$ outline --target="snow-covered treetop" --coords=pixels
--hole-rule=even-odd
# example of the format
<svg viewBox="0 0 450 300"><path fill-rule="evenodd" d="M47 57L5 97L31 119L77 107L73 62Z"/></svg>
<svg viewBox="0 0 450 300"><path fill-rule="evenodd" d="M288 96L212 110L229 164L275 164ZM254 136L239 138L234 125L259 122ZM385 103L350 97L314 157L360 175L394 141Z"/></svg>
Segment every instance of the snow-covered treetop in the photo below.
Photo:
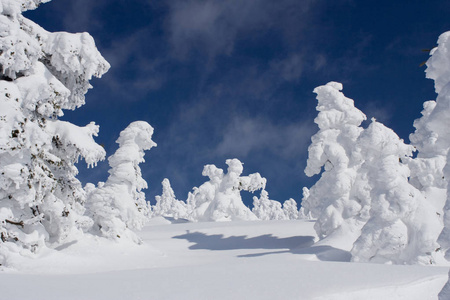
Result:
<svg viewBox="0 0 450 300"><path fill-rule="evenodd" d="M121 132L119 137L116 142L119 144L119 148L129 144L136 144L140 149L145 150L149 150L153 147L157 146L157 144L151 140L154 131L153 127L145 121L135 121L130 124L126 129Z"/></svg>
<svg viewBox="0 0 450 300"><path fill-rule="evenodd" d="M438 40L438 46L430 52L431 57L427 61L426 77L435 81L435 89L436 93L440 93L440 92L450 81L450 31L441 34Z"/></svg>
<svg viewBox="0 0 450 300"><path fill-rule="evenodd" d="M240 191L246 191L253 192L259 189L264 189L266 185L266 179L262 177L259 173L254 173L247 176L241 176L243 169L243 163L236 159L227 159L226 163L228 167L226 174L222 169L218 168L214 165L206 165L203 170L202 176L208 176L210 180L201 185L199 188L194 188L194 192L190 194L187 201L191 211L189 218L195 221L219 221L242 220L254 220L258 218L245 206L240 195Z"/></svg>
<svg viewBox="0 0 450 300"><path fill-rule="evenodd" d="M188 218L187 206L185 202L176 199L175 194L171 186L169 179L165 178L162 182L162 195L155 197L156 201L156 205L152 207L153 216L159 216L172 217L176 219L181 218Z"/></svg>
<svg viewBox="0 0 450 300"><path fill-rule="evenodd" d="M126 129L121 132L119 137L116 142L119 144L119 148L114 155L108 158L112 170L110 170L111 176L118 176L116 172L115 168L127 161L137 165L139 163L144 162L144 150L148 150L158 145L151 139L154 131L153 127L144 121L137 121L130 124ZM126 179L127 175L121 174L125 176L120 176Z"/></svg>
<svg viewBox="0 0 450 300"><path fill-rule="evenodd" d="M101 55L96 48L93 38L87 33L78 33L74 34L63 32L50 33L21 15L22 11L34 9L40 4L49 0L0 0L0 63L3 76L12 80L26 76L34 75L42 81L46 78L47 83L52 83L46 86L38 85L40 94L48 94L48 104L52 106L54 111L53 116L62 116L62 109L74 109L84 104L84 95L91 86L89 82L93 76L100 77L109 69L110 65Z"/></svg>
<svg viewBox="0 0 450 300"><path fill-rule="evenodd" d="M437 133L430 131L427 127L428 122L431 114L436 106L436 101L426 101L423 105L422 117L414 121L413 125L416 129L414 133L410 134L409 138L412 144L417 147L420 152L421 156L435 156L435 145L438 138Z"/></svg>
<svg viewBox="0 0 450 300"><path fill-rule="evenodd" d="M361 111L354 107L354 101L346 96L340 91L344 88L341 83L333 82L329 82L328 84L315 88L314 91L317 95L318 104L316 109L320 112L314 121L319 127L319 132L312 137L312 143L308 150L309 154L307 164L305 171L306 175L310 177L321 172L322 166L327 167L326 162L332 163L336 168L339 165L346 166L348 163L348 156L351 153L337 153L350 149L363 129L358 126L367 118Z"/></svg>
<svg viewBox="0 0 450 300"><path fill-rule="evenodd" d="M15 15L19 14L24 11L37 9L36 8L42 3L46 3L52 0L4 0L0 1L0 13L4 15Z"/></svg>
<svg viewBox="0 0 450 300"><path fill-rule="evenodd" d="M450 31L441 35L438 40L438 46L431 51L431 56L427 62L426 77L435 80L435 90L438 95L436 101L429 101L424 103L424 109L422 112L423 117L413 122L416 129L415 133L410 136L411 141L419 150L421 157L425 157L439 155L446 155L447 151L450 146L450 134L448 130L448 121L450 117Z"/></svg>
<svg viewBox="0 0 450 300"><path fill-rule="evenodd" d="M224 173L222 169L218 168L214 165L205 165L203 170L202 175L208 177L213 185L223 184L227 185L222 188L237 187L242 190L253 192L260 189L264 189L266 184L266 179L262 177L259 173L250 174L249 176L240 176L243 171L243 163L236 159L227 159L226 163L228 166L227 171L226 178L225 182L221 181L224 179Z"/></svg>
<svg viewBox="0 0 450 300"><path fill-rule="evenodd" d="M224 174L222 169L216 167L215 165L209 164L210 165L205 165L201 175L209 177L210 181L214 184L219 184L222 179Z"/></svg>
<svg viewBox="0 0 450 300"><path fill-rule="evenodd" d="M44 44L43 50L45 54L45 61L52 72L71 92L70 101L64 108L69 109L74 109L84 104L84 95L91 86L89 82L93 76L100 77L109 69L110 65L101 55L96 48L94 40L87 32L82 33L72 34L64 32L56 32L48 35L47 39Z"/></svg>
<svg viewBox="0 0 450 300"><path fill-rule="evenodd" d="M264 178L258 173L251 174L247 176L240 176L243 171L243 163L236 159L227 159L226 164L228 165L227 174L229 181L230 185L236 186L236 181L238 182L239 190L243 190L251 192L261 189L265 189L266 183L266 179Z"/></svg>
<svg viewBox="0 0 450 300"><path fill-rule="evenodd" d="M381 123L377 122L373 117L372 122L366 130L361 134L359 142L360 147L364 147L363 151L366 158L366 160L372 160L376 161L380 159L380 157L385 157L391 155L402 157L411 157L415 147L411 145L405 144L392 129L388 128Z"/></svg>
<svg viewBox="0 0 450 300"><path fill-rule="evenodd" d="M164 178L161 184L162 184L162 190L163 190L162 194L168 197L174 198L175 200L175 194L171 186L170 182L168 178Z"/></svg>
<svg viewBox="0 0 450 300"><path fill-rule="evenodd" d="M318 125L320 129L334 128L349 124L359 126L367 117L360 111L354 107L354 102L352 99L345 97L341 91L343 88L343 84L336 82L330 82L325 85L315 88L313 92L317 94L318 105L316 109L320 112L314 121Z"/></svg>

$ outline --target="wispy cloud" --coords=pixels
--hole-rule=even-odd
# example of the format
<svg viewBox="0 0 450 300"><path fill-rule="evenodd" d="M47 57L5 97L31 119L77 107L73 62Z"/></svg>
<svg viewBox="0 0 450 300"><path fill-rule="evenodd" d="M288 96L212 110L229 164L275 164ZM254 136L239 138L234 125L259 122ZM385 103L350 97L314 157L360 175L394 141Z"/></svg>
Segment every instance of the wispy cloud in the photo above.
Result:
<svg viewBox="0 0 450 300"><path fill-rule="evenodd" d="M66 11L71 12L64 14L63 24L66 29L71 32L77 32L91 30L94 28L100 29L103 25L100 19L93 17L93 12L100 10L104 7L109 4L108 0L79 0L75 1L62 1L58 4L60 9Z"/></svg>
<svg viewBox="0 0 450 300"><path fill-rule="evenodd" d="M270 62L270 68L272 72L277 73L280 77L289 82L297 81L301 76L303 72L304 64L304 56L297 53L295 53L284 59L280 59Z"/></svg>
<svg viewBox="0 0 450 300"><path fill-rule="evenodd" d="M217 146L216 151L218 155L245 157L249 156L253 151L258 152L268 151L285 159L293 159L305 155L307 147L310 143L310 139L316 129L314 125L305 122L301 122L286 124L274 124L273 121L260 118L235 117L224 130L221 142Z"/></svg>
<svg viewBox="0 0 450 300"><path fill-rule="evenodd" d="M168 66L169 62L167 56L157 56L158 51L154 50L151 45L142 42L153 35L150 28L144 27L125 37L118 38L109 45L102 53L111 65L111 68L101 83L108 86L112 91L121 95L123 99L127 101L134 100L141 100L141 97L150 91L159 90L165 83L168 76Z"/></svg>
<svg viewBox="0 0 450 300"><path fill-rule="evenodd" d="M242 34L252 33L255 37L263 30L274 28L281 30L283 34L288 35L295 31L294 28L301 28L299 20L304 19L307 24L306 13L314 2L309 0L282 0L278 1L264 0L247 1L243 0L226 0L222 1L202 0L191 0L185 1L178 0L170 2L170 15L167 23L170 36L170 42L173 48L173 54L177 57L183 59L192 51L198 51L212 59L218 55L230 55L233 51L236 42ZM295 18L297 27L288 26Z"/></svg>
<svg viewBox="0 0 450 300"><path fill-rule="evenodd" d="M368 125L371 119L371 118L375 118L380 122L386 124L384 125L388 125L391 123L394 113L394 107L390 104L385 102L387 101L368 101L363 104L361 108L361 110L366 114Z"/></svg>

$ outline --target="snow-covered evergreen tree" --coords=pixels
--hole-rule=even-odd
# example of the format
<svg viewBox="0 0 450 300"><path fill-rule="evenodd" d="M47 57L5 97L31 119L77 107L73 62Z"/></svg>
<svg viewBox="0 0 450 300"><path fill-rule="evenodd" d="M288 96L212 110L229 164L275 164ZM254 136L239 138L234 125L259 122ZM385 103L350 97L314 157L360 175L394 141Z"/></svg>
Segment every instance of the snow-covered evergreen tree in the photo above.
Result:
<svg viewBox="0 0 450 300"><path fill-rule="evenodd" d="M287 218L280 202L279 201L271 200L270 201L268 193L266 190L262 190L259 198L255 196L253 198L253 207L252 212L261 220L286 220Z"/></svg>
<svg viewBox="0 0 450 300"><path fill-rule="evenodd" d="M450 220L450 193L448 189L450 174L450 133L448 129L450 115L450 32L446 32L441 35L438 40L438 46L431 51L431 56L427 62L427 67L426 72L427 78L433 79L435 83L435 90L438 95L435 103L432 102L432 108L423 122L424 132L421 141L429 147L425 149L431 152L430 159L437 165L433 168L430 168L428 177L437 182L436 186L443 187L446 189L446 200L444 208L444 228L439 238L439 243L443 251L446 251L446 258L450 260Z"/></svg>
<svg viewBox="0 0 450 300"><path fill-rule="evenodd" d="M185 202L176 199L174 191L171 187L170 182L166 177L162 182L162 186L163 190L161 196L156 196L156 205L152 209L152 215L155 216L173 217L175 219L183 218L187 218L187 206Z"/></svg>
<svg viewBox="0 0 450 300"><path fill-rule="evenodd" d="M314 227L320 238L328 236L339 229L358 233L359 229L368 218L367 213L368 197L363 192L364 182L363 177L358 177L358 170L362 162L361 158L354 155L356 141L363 129L359 126L366 118L364 114L354 107L354 101L344 96L342 92L342 84L335 82L331 82L326 85L317 87L314 91L317 95L318 104L316 109L320 112L314 121L319 126L319 130L312 138L312 143L308 149L309 153L305 172L308 177L322 173L320 178L310 190L305 188L302 203L306 215L310 213L317 219ZM355 186L357 180L361 181Z"/></svg>
<svg viewBox="0 0 450 300"><path fill-rule="evenodd" d="M283 203L283 211L286 217L286 219L291 220L295 220L299 218L299 211L297 207L297 203L294 199L290 198Z"/></svg>
<svg viewBox="0 0 450 300"><path fill-rule="evenodd" d="M436 160L436 166L431 168L429 177L433 179L445 187L446 193L446 201L443 209L444 217L444 227L439 237L438 241L445 254L446 259L450 261L450 193L448 188L450 179L450 133L448 128L450 117L450 31L442 34L438 40L438 46L430 52L431 56L426 64L427 66L426 72L427 78L433 79L435 83L435 90L438 95L435 103L432 103L432 108L428 114L427 119L422 123L425 128L424 143L429 143L433 151L430 158ZM439 295L439 299L447 299L450 294L450 278L449 281ZM435 171L440 171L442 168L442 174Z"/></svg>
<svg viewBox="0 0 450 300"><path fill-rule="evenodd" d="M91 166L105 157L104 149L95 143L92 137L98 134L98 126L92 123L83 128L57 119L63 115L63 109L74 109L84 104L84 95L90 87L89 80L94 76L99 77L108 70L109 65L96 49L93 38L88 33L72 34L63 32L49 33L36 24L22 16L23 11L34 9L46 0L0 0L0 149L0 263L4 263L9 254L27 249L34 252L48 242L61 242L71 234L90 225L90 219L83 217L85 194L80 183L75 177L78 171L74 165L81 156Z"/></svg>
<svg viewBox="0 0 450 300"><path fill-rule="evenodd" d="M229 159L225 161L228 166L228 171L225 175L223 170L213 165L205 165L202 176L208 176L210 180L194 190L188 199L188 205L191 211L189 218L194 221L221 221L244 220L257 220L257 217L243 204L240 192L245 191L253 192L259 189L265 189L266 179L261 177L259 173L251 174L247 176L240 176L243 171L243 164L237 159Z"/></svg>
<svg viewBox="0 0 450 300"><path fill-rule="evenodd" d="M298 219L308 220L312 220L314 218L311 216L311 212L307 213L305 211L304 207L300 207L299 211L298 212Z"/></svg>
<svg viewBox="0 0 450 300"><path fill-rule="evenodd" d="M144 162L144 150L148 150L157 145L152 141L153 129L147 122L141 121L137 121L130 124L126 129L121 132L117 141L119 148L112 156L108 158L111 168L109 171L110 175L104 184L99 184L98 188L89 193L87 204L88 212L94 221L93 232L112 239L125 238L140 242L140 239L131 231L134 229L141 229L146 222L151 212L149 204L145 200L145 195L141 190L147 188L147 182L142 178L139 163Z"/></svg>
<svg viewBox="0 0 450 300"><path fill-rule="evenodd" d="M426 264L432 262L431 255L437 247L436 241L437 235L435 228L440 226L434 210L419 191L408 182L409 172L408 166L402 163L402 159L411 156L414 149L411 145L406 145L392 130L373 120L370 126L363 132L358 140L358 148L365 158L364 163L361 168L366 171L371 187L370 193L371 199L370 218L362 229L361 235L356 241L351 252L353 261L383 263L387 262L400 264L409 263L421 263Z"/></svg>

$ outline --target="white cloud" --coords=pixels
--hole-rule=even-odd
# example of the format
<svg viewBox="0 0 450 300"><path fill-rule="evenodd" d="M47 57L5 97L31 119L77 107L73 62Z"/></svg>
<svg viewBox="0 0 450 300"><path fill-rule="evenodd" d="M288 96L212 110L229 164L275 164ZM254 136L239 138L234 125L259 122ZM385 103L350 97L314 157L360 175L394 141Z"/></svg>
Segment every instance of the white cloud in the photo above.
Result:
<svg viewBox="0 0 450 300"><path fill-rule="evenodd" d="M301 76L303 72L304 63L303 60L303 56L297 53L295 53L283 60L278 60L271 62L270 66L273 71L279 74L284 80L289 81L294 81L298 80Z"/></svg>
<svg viewBox="0 0 450 300"><path fill-rule="evenodd" d="M103 6L110 4L107 0L78 0L76 1L65 1L61 2L61 7L64 7L64 11L70 11L70 13L65 13L63 21L64 27L68 30L72 32L76 32L85 31L89 28L98 27L96 28L101 28L102 26L101 22L92 16L95 10L101 10Z"/></svg>
<svg viewBox="0 0 450 300"><path fill-rule="evenodd" d="M298 31L304 28L308 22L306 13L315 1L307 0L282 0L278 1L266 0L225 0L221 1L209 0L177 0L170 2L170 15L167 23L171 43L176 57L183 59L190 51L195 50L205 53L211 59L218 55L230 55L234 48L235 43L241 34L247 34L251 33L256 35L270 28L277 28L287 35L295 33L298 40ZM295 26L290 25L295 22Z"/></svg>
<svg viewBox="0 0 450 300"><path fill-rule="evenodd" d="M307 153L306 149L310 143L310 138L316 129L314 125L304 122L300 122L288 124L275 124L268 120L260 119L254 119L237 117L230 122L224 131L222 141L217 145L216 152L219 155L245 157L249 155L254 151L256 152L269 151L285 159L295 159L303 156Z"/></svg>

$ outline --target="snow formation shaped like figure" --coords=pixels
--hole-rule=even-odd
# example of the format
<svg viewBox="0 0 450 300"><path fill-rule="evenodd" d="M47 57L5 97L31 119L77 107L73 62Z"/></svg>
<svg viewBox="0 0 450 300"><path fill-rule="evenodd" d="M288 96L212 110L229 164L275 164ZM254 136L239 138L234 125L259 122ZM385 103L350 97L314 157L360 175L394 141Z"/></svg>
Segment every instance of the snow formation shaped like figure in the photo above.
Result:
<svg viewBox="0 0 450 300"><path fill-rule="evenodd" d="M268 192L262 189L261 194L259 199L255 195L253 198L253 206L252 212L261 220L286 220L287 218L283 210L282 205L279 201L271 200L269 198Z"/></svg>
<svg viewBox="0 0 450 300"><path fill-rule="evenodd" d="M357 171L361 164L361 159L354 156L354 146L362 130L360 124L366 119L365 115L354 106L354 101L344 96L342 92L342 84L335 82L331 82L325 85L317 87L314 91L317 95L318 104L316 109L320 112L314 121L319 126L319 130L312 138L312 143L308 149L309 153L305 172L308 177L322 173L320 178L310 190L305 188L302 204L306 214L311 213L317 220L314 227L318 235L322 238L343 230L357 232L367 218L368 195L364 190L364 180L357 177Z"/></svg>
<svg viewBox="0 0 450 300"><path fill-rule="evenodd" d="M156 205L152 209L152 215L155 216L173 217L175 219L183 218L187 218L187 207L185 202L176 199L175 194L172 188L169 180L166 177L162 182L163 191L161 196L156 196Z"/></svg>
<svg viewBox="0 0 450 300"><path fill-rule="evenodd" d="M436 228L440 226L435 212L420 192L408 182L409 172L408 166L400 161L404 158L411 156L414 149L412 145L406 145L392 130L374 120L371 124L361 135L358 141L358 147L361 153L364 153L365 161L361 167L366 173L371 186L371 199L370 218L362 229L361 235L354 244L352 251L353 261L366 262L409 264L419 263L428 264L432 262L431 255L437 247L436 241L437 237Z"/></svg>
<svg viewBox="0 0 450 300"><path fill-rule="evenodd" d="M191 210L189 218L194 221L222 221L245 220L257 220L257 218L243 202L240 193L242 190L251 192L265 188L266 179L261 177L259 173L251 174L247 176L240 176L243 171L243 164L237 159L229 159L225 161L228 166L228 171L225 175L222 170L213 165L205 165L202 176L208 176L210 180L202 185L198 188L194 188L194 192L188 197L188 205Z"/></svg>
<svg viewBox="0 0 450 300"><path fill-rule="evenodd" d="M144 150L148 150L157 145L152 141L153 129L147 122L141 121L137 121L130 124L126 129L121 132L117 142L120 148L108 159L111 167L109 171L110 175L105 183L100 185L88 195L88 200L86 205L91 216L94 221L93 232L112 239L124 238L128 238L140 244L140 239L131 231L134 229L140 229L145 225L150 213L150 208L145 199L145 195L141 190L147 188L147 182L142 178L139 163L144 162Z"/></svg>
<svg viewBox="0 0 450 300"><path fill-rule="evenodd" d="M95 165L97 161L104 159L105 151L92 138L98 134L98 126L92 123L82 128L57 119L63 115L63 109L74 109L84 104L84 95L90 87L89 80L94 76L99 77L107 71L109 66L97 50L93 38L88 34L50 33L31 21L22 16L22 11L36 8L39 4L49 1L35 0L0 0L0 7L0 162L0 254L0 263L4 264L7 256L27 250L34 252L47 243L60 243L67 239L70 235L90 226L92 221L83 216L85 195L80 182L75 177L78 171L74 164L81 156L90 165Z"/></svg>

